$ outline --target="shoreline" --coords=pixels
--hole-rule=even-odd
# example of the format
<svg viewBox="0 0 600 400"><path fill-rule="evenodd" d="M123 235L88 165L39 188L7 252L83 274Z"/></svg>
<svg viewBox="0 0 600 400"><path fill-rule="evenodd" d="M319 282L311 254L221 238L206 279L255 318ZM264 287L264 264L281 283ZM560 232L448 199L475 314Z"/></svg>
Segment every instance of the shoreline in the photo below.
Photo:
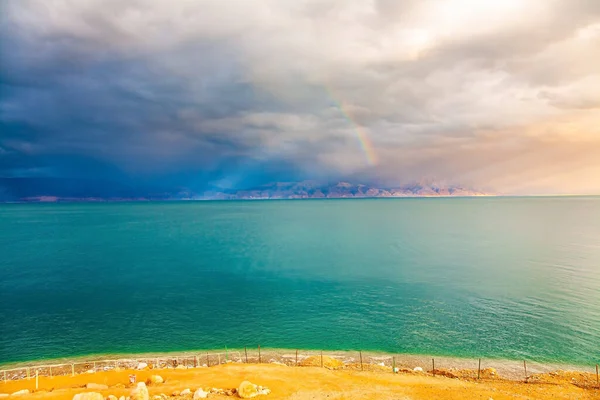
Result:
<svg viewBox="0 0 600 400"><path fill-rule="evenodd" d="M432 360L435 360L435 369L477 370L481 359L481 369L494 368L500 377L510 380L523 379L525 375L524 360L517 360L497 358L477 358L370 351L348 350L320 350L281 348L261 348L259 356L258 347L247 348L247 356L244 348L212 349L166 352L92 354L69 357L40 359L29 361L0 363L0 371L24 370L35 367L43 370L48 367L59 368L66 365L76 365L80 374L83 365L88 368L93 364L105 371L114 369L115 362L131 366L140 362L146 362L150 365L157 361L162 368L175 368L176 364L193 369L196 361L198 367L207 366L211 367L222 364L231 363L250 363L295 365L297 356L298 361L311 357L323 355L338 359L345 364L354 364L359 362L361 357L364 365L377 365L383 367L413 368L420 367L425 371L432 370ZM595 365L585 365L570 363L549 363L526 360L527 375L545 373L556 371L574 371L595 373ZM175 360L175 364L170 364Z"/></svg>

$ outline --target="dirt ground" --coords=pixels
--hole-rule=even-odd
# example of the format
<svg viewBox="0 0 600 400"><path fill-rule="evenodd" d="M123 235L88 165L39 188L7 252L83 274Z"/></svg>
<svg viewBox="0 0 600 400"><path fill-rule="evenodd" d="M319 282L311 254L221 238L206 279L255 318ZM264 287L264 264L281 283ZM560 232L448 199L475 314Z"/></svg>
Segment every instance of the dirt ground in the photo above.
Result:
<svg viewBox="0 0 600 400"><path fill-rule="evenodd" d="M362 371L358 368L330 369L318 366L292 367L274 364L247 364L231 363L208 368L147 370L143 371L121 370L71 376L39 377L39 390L35 391L35 378L16 381L0 382L0 393L12 393L22 389L29 389L33 393L19 397L23 399L56 400L71 399L77 392L96 391L104 395L129 396L131 389L128 376L135 373L138 382L144 381L154 374L161 375L166 381L162 384L149 386L150 397L164 393L169 397L174 392L189 388L193 392L199 388L216 388L227 389L236 388L244 380L267 387L273 392L269 395L255 397L259 400L292 399L298 400L309 399L391 399L398 400L421 399L478 399L489 400L512 399L600 399L600 390L596 388L596 374L573 372L557 372L532 376L527 383L504 380L497 376L476 380L477 371L438 371L435 377L428 373L419 373L406 371L395 374L385 369L373 369ZM108 390L88 390L83 387L88 383L107 384ZM224 395L210 394L209 398L229 398ZM177 397L183 400L192 399L188 397ZM7 400L19 398L11 395Z"/></svg>

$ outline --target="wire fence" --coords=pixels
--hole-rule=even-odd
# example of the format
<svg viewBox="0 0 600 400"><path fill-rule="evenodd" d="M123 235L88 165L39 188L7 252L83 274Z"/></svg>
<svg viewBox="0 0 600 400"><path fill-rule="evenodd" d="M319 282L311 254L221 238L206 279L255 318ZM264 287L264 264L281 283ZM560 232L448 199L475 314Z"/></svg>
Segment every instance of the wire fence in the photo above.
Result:
<svg viewBox="0 0 600 400"><path fill-rule="evenodd" d="M572 384L586 388L600 387L599 365L588 367L572 367L523 361L477 359L433 358L422 356L379 354L358 352L334 352L262 349L258 346L250 349L214 352L202 352L162 355L142 355L130 358L81 360L61 363L41 365L23 365L13 368L0 370L0 380L5 382L39 377L74 376L79 374L126 370L206 368L228 363L270 363L291 366L311 366L335 369L348 369L360 371L378 370L393 373L418 373L464 379L498 379L519 380L535 383L539 374L568 369L575 370Z"/></svg>

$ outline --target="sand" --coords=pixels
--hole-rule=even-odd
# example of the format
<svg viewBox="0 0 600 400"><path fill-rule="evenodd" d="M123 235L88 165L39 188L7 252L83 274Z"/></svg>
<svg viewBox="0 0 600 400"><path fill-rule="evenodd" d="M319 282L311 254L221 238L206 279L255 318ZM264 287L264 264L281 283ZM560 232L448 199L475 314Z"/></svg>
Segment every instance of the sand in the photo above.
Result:
<svg viewBox="0 0 600 400"><path fill-rule="evenodd" d="M74 394L86 391L83 386L88 383L106 384L110 389L100 391L105 397L110 394L118 396L129 395L131 388L128 376L135 373L138 381L144 381L154 374L160 374L165 380L164 384L148 386L151 396L163 393L169 396L174 392L189 388L193 391L198 388L215 388L229 389L237 387L244 379L272 390L270 395L256 397L264 400L287 399L398 399L402 400L421 399L600 399L600 390L595 388L596 374L580 372L557 372L533 375L528 383L506 380L496 376L480 380L471 377L477 373L471 370L452 371L451 377L405 371L394 375L388 368L372 368L363 372L359 368L329 369L318 366L292 367L275 364L251 364L229 363L208 368L168 369L138 371L128 370L110 371L71 376L39 377L39 390L35 392L35 379L0 382L0 393L11 393L23 389L30 389L33 393L20 398L47 400L72 399ZM209 398L234 398L223 395L211 394ZM437 374L445 371L440 369Z"/></svg>

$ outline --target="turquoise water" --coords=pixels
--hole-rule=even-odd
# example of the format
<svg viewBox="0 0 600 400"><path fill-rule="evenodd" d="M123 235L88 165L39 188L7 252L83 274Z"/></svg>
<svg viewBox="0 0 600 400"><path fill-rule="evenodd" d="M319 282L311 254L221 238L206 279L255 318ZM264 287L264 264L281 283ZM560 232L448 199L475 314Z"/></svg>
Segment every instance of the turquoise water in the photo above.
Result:
<svg viewBox="0 0 600 400"><path fill-rule="evenodd" d="M468 357L485 357L590 364L600 360L600 197L571 197L567 198L475 198L282 201L0 205L0 363L91 354L174 351L249 346L341 350L378 350L387 352Z"/></svg>

